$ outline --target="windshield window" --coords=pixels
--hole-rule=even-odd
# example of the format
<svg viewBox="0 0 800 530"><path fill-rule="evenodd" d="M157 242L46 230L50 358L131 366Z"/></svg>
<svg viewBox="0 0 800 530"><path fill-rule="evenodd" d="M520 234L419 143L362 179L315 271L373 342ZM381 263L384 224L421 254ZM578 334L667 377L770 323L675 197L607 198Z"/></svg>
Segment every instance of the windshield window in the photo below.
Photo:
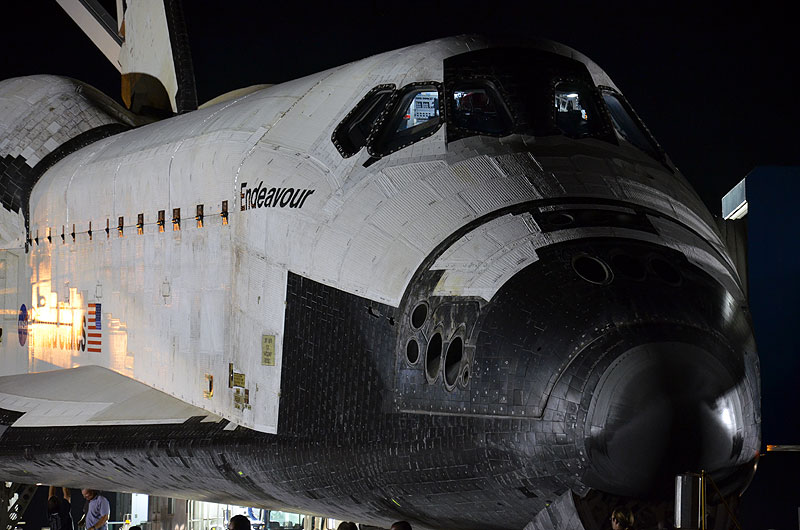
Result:
<svg viewBox="0 0 800 530"><path fill-rule="evenodd" d="M435 133L441 125L440 100L439 88L435 85L421 84L412 84L403 89L391 111L387 115L384 121L386 123L373 145L369 146L370 152L373 156L383 156L403 148Z"/></svg>
<svg viewBox="0 0 800 530"><path fill-rule="evenodd" d="M607 91L603 91L603 99L607 107L614 127L620 136L649 155L660 160L661 158L654 144L626 109L624 104L616 94Z"/></svg>
<svg viewBox="0 0 800 530"><path fill-rule="evenodd" d="M567 136L578 138L590 135L589 120L595 118L591 109L591 98L585 89L568 83L557 83L555 87L555 118L556 126Z"/></svg>
<svg viewBox="0 0 800 530"><path fill-rule="evenodd" d="M422 91L414 93L404 110L402 117L398 124L395 132L405 131L420 125L426 124L429 120L438 118L440 114L439 107L439 96L437 91Z"/></svg>
<svg viewBox="0 0 800 530"><path fill-rule="evenodd" d="M394 85L381 85L372 89L356 106L335 129L332 138L335 145L344 158L349 157L355 154L365 145L378 117L385 108L394 89Z"/></svg>
<svg viewBox="0 0 800 530"><path fill-rule="evenodd" d="M616 144L617 137L604 111L598 112L602 108L599 93L586 66L577 60L542 50L511 47L476 50L446 58L444 62L444 79L447 97L448 143L477 134L501 136L512 133L536 136L563 135L574 138L591 137ZM476 96L463 100L472 91Z"/></svg>
<svg viewBox="0 0 800 530"><path fill-rule="evenodd" d="M501 100L494 89L487 85L461 85L453 91L452 100L452 117L451 121L453 126L472 132L493 135L505 135L511 133L511 119Z"/></svg>

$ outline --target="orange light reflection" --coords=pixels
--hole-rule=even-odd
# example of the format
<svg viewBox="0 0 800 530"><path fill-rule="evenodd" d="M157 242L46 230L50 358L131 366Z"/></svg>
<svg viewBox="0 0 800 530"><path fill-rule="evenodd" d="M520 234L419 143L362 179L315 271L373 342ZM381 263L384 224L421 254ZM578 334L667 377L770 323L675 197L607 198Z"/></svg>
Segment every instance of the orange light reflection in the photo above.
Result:
<svg viewBox="0 0 800 530"><path fill-rule="evenodd" d="M86 349L86 313L84 297L75 289L70 289L68 301L58 301L58 293L51 291L49 281L42 281L35 285L33 299L38 301L41 305L32 308L29 326L29 346L30 365L36 369L39 361L61 368L72 368L79 355Z"/></svg>

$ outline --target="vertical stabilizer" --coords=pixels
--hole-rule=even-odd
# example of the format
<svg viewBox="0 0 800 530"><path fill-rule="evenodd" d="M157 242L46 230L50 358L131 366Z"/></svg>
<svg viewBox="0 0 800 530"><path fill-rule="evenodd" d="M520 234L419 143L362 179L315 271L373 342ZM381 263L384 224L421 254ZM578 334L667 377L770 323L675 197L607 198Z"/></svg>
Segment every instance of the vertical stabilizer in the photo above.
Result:
<svg viewBox="0 0 800 530"><path fill-rule="evenodd" d="M126 106L135 113L162 116L190 111L197 109L197 99L189 44L180 0L140 0L136 2L118 1L117 24L96 0L57 0L61 6L121 73L121 97Z"/></svg>

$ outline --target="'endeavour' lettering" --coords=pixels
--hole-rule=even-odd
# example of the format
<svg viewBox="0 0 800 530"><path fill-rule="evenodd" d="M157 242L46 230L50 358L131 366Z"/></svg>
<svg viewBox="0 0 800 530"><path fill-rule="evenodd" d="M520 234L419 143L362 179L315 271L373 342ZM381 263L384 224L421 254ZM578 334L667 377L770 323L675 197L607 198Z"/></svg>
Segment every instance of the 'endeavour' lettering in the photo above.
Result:
<svg viewBox="0 0 800 530"><path fill-rule="evenodd" d="M241 198L240 202L242 211L250 209L266 207L270 208L275 207L286 208L302 208L307 198L314 193L314 189L263 187L263 181L255 188L247 188L247 182L241 183Z"/></svg>

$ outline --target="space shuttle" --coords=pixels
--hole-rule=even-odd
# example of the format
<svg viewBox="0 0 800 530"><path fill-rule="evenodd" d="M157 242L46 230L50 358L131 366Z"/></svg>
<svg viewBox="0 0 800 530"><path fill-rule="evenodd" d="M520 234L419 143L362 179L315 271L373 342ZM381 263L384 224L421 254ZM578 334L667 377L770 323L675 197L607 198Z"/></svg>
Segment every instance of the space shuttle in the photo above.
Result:
<svg viewBox="0 0 800 530"><path fill-rule="evenodd" d="M719 529L732 524L723 505L735 505L754 473L760 446L759 367L744 282L712 216L606 72L579 51L545 39L512 46L477 36L455 36L394 50L289 82L226 94L194 111L189 90L140 72L127 71L128 109L80 81L46 74L0 81L0 479L135 492L319 514L385 527L401 518L424 530L601 529L615 506L631 509L643 528L670 522L675 474L705 471L720 489L708 498ZM124 21L128 36L135 34L132 16Z"/></svg>

